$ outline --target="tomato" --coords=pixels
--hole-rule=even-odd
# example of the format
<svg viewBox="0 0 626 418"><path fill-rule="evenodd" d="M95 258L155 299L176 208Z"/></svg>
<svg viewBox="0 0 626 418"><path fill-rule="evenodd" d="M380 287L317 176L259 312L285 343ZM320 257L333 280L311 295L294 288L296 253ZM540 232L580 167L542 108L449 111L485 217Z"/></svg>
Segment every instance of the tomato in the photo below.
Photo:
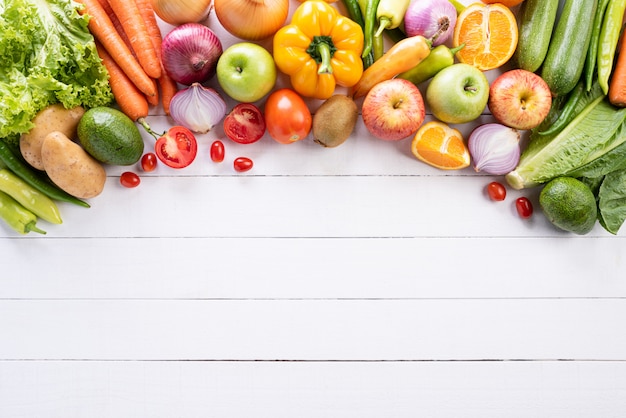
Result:
<svg viewBox="0 0 626 418"><path fill-rule="evenodd" d="M128 172L123 172L120 177L120 184L125 187L129 188L133 188L138 186L140 183L140 178L136 173L127 171Z"/></svg>
<svg viewBox="0 0 626 418"><path fill-rule="evenodd" d="M301 96L297 94L294 90L287 88L282 88L271 93L266 100L265 109L265 119L268 132L273 139L280 143L289 144L303 139L310 133L312 126L312 115L307 105Z"/></svg>
<svg viewBox="0 0 626 418"><path fill-rule="evenodd" d="M218 163L223 161L225 156L225 150L223 142L219 140L215 140L212 144L210 148L210 157L212 161Z"/></svg>
<svg viewBox="0 0 626 418"><path fill-rule="evenodd" d="M233 165L235 171L240 172L244 172L250 170L253 166L253 162L250 158L244 157L239 157L234 160Z"/></svg>
<svg viewBox="0 0 626 418"><path fill-rule="evenodd" d="M259 108L253 104L249 103L239 103L225 116L223 124L225 134L235 142L243 144L249 144L260 140L263 136L266 130L266 125L264 117Z"/></svg>
<svg viewBox="0 0 626 418"><path fill-rule="evenodd" d="M141 167L144 172L150 172L155 170L157 165L157 158L155 154L150 152L143 155L141 159Z"/></svg>
<svg viewBox="0 0 626 418"><path fill-rule="evenodd" d="M197 152L197 142L195 137L190 130L181 126L174 126L156 141L155 148L156 154L160 161L172 168L183 168L192 163L196 156Z"/></svg>
<svg viewBox="0 0 626 418"><path fill-rule="evenodd" d="M533 213L533 206L529 199L525 197L520 197L516 199L516 209L518 214L521 218L526 219L531 217Z"/></svg>
<svg viewBox="0 0 626 418"><path fill-rule="evenodd" d="M496 201L501 201L505 200L506 196L506 190L505 186L498 182L494 181L487 185L487 192L491 200Z"/></svg>

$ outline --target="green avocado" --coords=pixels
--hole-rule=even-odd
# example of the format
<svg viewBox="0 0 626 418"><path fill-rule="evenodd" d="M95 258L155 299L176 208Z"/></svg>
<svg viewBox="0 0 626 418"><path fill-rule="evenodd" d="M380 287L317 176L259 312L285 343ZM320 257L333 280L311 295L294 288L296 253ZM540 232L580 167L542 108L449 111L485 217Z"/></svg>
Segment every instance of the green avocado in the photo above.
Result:
<svg viewBox="0 0 626 418"><path fill-rule="evenodd" d="M80 120L77 129L78 138L81 145L92 157L105 164L124 166L132 165L140 159L143 153L144 147L143 139L137 126L128 116L116 109L102 106L88 109Z"/></svg>
<svg viewBox="0 0 626 418"><path fill-rule="evenodd" d="M544 213L551 223L560 229L582 235L589 233L593 228L597 219L597 206L595 197L589 186L577 179L570 177L565 176L558 177L548 182L540 192L539 201Z"/></svg>

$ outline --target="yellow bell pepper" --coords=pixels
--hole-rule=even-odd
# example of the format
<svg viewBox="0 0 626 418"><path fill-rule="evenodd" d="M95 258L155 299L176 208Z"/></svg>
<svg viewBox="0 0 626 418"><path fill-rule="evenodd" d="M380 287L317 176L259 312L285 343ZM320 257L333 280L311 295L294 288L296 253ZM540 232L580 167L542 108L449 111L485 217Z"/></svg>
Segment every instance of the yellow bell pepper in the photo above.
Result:
<svg viewBox="0 0 626 418"><path fill-rule="evenodd" d="M303 96L319 99L327 99L333 95L337 86L351 87L359 81L363 72L363 63L361 57L363 46L363 32L360 26L349 18L341 15L335 8L322 0L306 0L295 10L290 23L277 31L273 39L273 56L278 69L289 76L294 90Z"/></svg>

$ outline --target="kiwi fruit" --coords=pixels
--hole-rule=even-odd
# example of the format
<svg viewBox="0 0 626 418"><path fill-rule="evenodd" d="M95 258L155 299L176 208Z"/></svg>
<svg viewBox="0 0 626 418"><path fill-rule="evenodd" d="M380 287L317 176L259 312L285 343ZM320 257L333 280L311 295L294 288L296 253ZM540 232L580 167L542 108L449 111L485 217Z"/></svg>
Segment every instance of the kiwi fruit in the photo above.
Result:
<svg viewBox="0 0 626 418"><path fill-rule="evenodd" d="M358 109L354 100L346 95L335 94L323 102L313 116L312 125L312 133L315 142L325 147L335 147L340 145L346 141L350 136L355 128L358 116Z"/></svg>

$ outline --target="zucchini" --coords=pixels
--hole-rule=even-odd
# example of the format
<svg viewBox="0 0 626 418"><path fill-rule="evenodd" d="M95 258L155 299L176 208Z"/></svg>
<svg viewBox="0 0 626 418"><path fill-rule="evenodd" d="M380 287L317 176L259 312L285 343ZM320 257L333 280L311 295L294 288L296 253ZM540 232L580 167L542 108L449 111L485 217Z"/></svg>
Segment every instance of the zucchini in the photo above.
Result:
<svg viewBox="0 0 626 418"><path fill-rule="evenodd" d="M582 74L591 37L595 12L597 7L597 0L565 0L561 14L557 21L541 71L541 75L548 85L555 96L566 94L574 89Z"/></svg>
<svg viewBox="0 0 626 418"><path fill-rule="evenodd" d="M556 19L559 4L559 0L525 0L521 6L519 17L519 30L518 43L514 58L519 68L533 72L538 70L546 57Z"/></svg>

